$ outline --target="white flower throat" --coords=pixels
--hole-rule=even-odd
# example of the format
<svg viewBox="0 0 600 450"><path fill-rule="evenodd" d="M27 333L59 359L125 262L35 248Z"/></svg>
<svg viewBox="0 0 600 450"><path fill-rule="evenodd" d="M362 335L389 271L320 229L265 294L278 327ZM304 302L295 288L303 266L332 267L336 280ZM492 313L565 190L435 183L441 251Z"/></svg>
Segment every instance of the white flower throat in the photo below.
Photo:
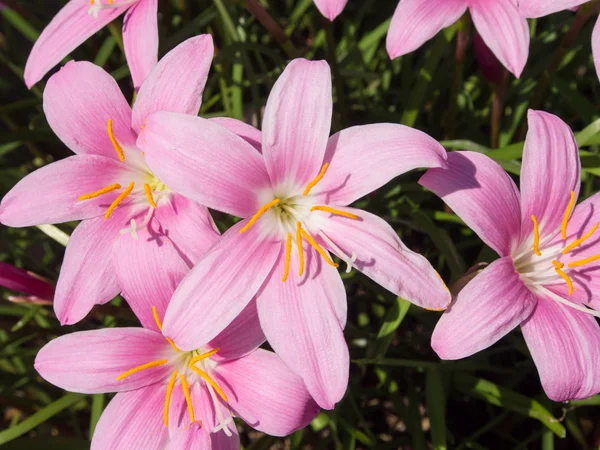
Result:
<svg viewBox="0 0 600 450"><path fill-rule="evenodd" d="M104 10L113 9L129 5L135 3L140 0L103 0L89 0L89 4L88 15L92 15L97 19L100 11Z"/></svg>

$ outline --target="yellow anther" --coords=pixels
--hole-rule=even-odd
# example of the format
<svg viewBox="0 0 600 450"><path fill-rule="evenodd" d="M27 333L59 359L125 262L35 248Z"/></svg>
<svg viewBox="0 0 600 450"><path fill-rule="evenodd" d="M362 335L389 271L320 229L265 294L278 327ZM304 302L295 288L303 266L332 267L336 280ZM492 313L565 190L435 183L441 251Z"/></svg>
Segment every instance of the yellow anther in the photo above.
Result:
<svg viewBox="0 0 600 450"><path fill-rule="evenodd" d="M182 387L183 392L186 400L187 405L191 423L195 422L194 410L189 390L189 387L186 379L184 374L181 374L180 376Z"/></svg>
<svg viewBox="0 0 600 450"><path fill-rule="evenodd" d="M305 189L303 193L303 196L307 196L315 185L319 183L319 182L324 176L328 167L329 163L325 163L322 168L319 174L313 180L309 182Z"/></svg>
<svg viewBox="0 0 600 450"><path fill-rule="evenodd" d="M577 261L569 263L568 266L570 268L576 267L583 266L595 261L600 260L600 255L596 255L591 257Z"/></svg>
<svg viewBox="0 0 600 450"><path fill-rule="evenodd" d="M115 380L120 381L136 373L147 369L156 367L164 365L168 363L168 360L164 359L162 360L152 361L148 363L135 367L125 372L117 377Z"/></svg>
<svg viewBox="0 0 600 450"><path fill-rule="evenodd" d="M567 228L568 222L572 212L575 202L575 192L571 190L570 196L570 200L568 204L563 218L561 230L562 239L564 240L567 239Z"/></svg>
<svg viewBox="0 0 600 450"><path fill-rule="evenodd" d="M282 279L282 282L285 282L287 280L289 273L291 257L292 245L292 235L293 234L289 233L287 235L286 244L284 272Z"/></svg>
<svg viewBox="0 0 600 450"><path fill-rule="evenodd" d="M167 428L168 426L169 409L171 398L172 392L174 388L176 380L178 373L177 369L172 375L168 384L166 394L164 406L164 424Z"/></svg>
<svg viewBox="0 0 600 450"><path fill-rule="evenodd" d="M152 306L152 311L154 319L159 330L162 332L162 324L158 315L156 306Z"/></svg>
<svg viewBox="0 0 600 450"><path fill-rule="evenodd" d="M113 4L113 0L108 0L108 4L111 5Z"/></svg>
<svg viewBox="0 0 600 450"><path fill-rule="evenodd" d="M120 184L116 183L105 187L95 192L83 195L79 197L78 198L79 201L91 199L96 198L104 194L112 192L121 188Z"/></svg>
<svg viewBox="0 0 600 450"><path fill-rule="evenodd" d="M558 275L567 283L568 287L568 295L572 295L573 291L573 285L572 281L568 275L562 270L561 270L564 266L564 264L558 261L554 260L552 262Z"/></svg>
<svg viewBox="0 0 600 450"><path fill-rule="evenodd" d="M534 238L533 249L535 253L538 257L542 255L540 251L539 250L539 242L540 238L539 229L539 225L537 219L535 215L532 215L531 218L533 222L534 226Z"/></svg>
<svg viewBox="0 0 600 450"><path fill-rule="evenodd" d="M328 264L334 267L339 267L339 265L332 261L328 255L310 235L304 229L300 227L300 232L302 235L309 243L323 258Z"/></svg>
<svg viewBox="0 0 600 450"><path fill-rule="evenodd" d="M265 213L271 208L276 205L280 202L280 199L274 199L274 200L263 206L255 213L245 226L241 229L240 230L240 234L244 233L246 231Z"/></svg>
<svg viewBox="0 0 600 450"><path fill-rule="evenodd" d="M304 253L302 244L301 223L302 222L297 222L296 229L296 243L298 248L299 258L299 276L302 276L304 271Z"/></svg>
<svg viewBox="0 0 600 450"><path fill-rule="evenodd" d="M188 366L196 373L212 386L221 398L226 402L228 402L228 399L226 395L220 387L207 373L200 369L192 365Z"/></svg>
<svg viewBox="0 0 600 450"><path fill-rule="evenodd" d="M114 211L125 198L129 196L132 191L134 187L134 182L131 182L125 191L118 196L113 202L108 209L105 214L105 220L107 220Z"/></svg>
<svg viewBox="0 0 600 450"><path fill-rule="evenodd" d="M215 354L219 351L219 348L216 348L202 354L196 356L192 358L189 364L190 365L192 365L199 361L206 359Z"/></svg>
<svg viewBox="0 0 600 450"><path fill-rule="evenodd" d="M176 352L180 352L180 350L176 345L172 339L166 336L164 336L167 341L173 348Z"/></svg>
<svg viewBox="0 0 600 450"><path fill-rule="evenodd" d="M153 208L156 208L156 204L153 197L152 191L149 185L150 184L144 184L144 188L148 201Z"/></svg>
<svg viewBox="0 0 600 450"><path fill-rule="evenodd" d="M313 211L321 211L328 212L328 213L341 216L356 220L360 217L356 215L348 212L332 208L328 206L314 206L310 209L311 213Z"/></svg>
<svg viewBox="0 0 600 450"><path fill-rule="evenodd" d="M125 156L122 148L116 139L113 132L112 121L112 119L108 119L107 126L108 135L113 146L118 155L119 158L121 162L123 162L125 158Z"/></svg>
<svg viewBox="0 0 600 450"><path fill-rule="evenodd" d="M582 238L576 240L562 250L563 255L564 254L580 245L584 242L591 237L598 227L599 227L600 223L598 223L591 228Z"/></svg>

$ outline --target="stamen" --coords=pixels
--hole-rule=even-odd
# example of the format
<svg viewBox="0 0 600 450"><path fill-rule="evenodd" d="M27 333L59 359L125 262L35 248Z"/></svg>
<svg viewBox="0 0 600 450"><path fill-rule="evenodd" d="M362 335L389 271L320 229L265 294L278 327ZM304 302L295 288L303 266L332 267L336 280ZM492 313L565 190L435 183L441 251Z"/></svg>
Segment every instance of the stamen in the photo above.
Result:
<svg viewBox="0 0 600 450"><path fill-rule="evenodd" d="M568 204L563 218L561 230L562 239L565 240L567 239L567 228L568 222L572 212L575 202L575 192L571 190L570 196L570 200Z"/></svg>
<svg viewBox="0 0 600 450"><path fill-rule="evenodd" d="M78 201L81 201L96 198L102 195L107 193L112 192L121 188L120 184L116 183L105 187L95 192L83 195L79 197L78 196Z"/></svg>
<svg viewBox="0 0 600 450"><path fill-rule="evenodd" d="M600 223L598 223L591 228L582 238L578 239L572 243L562 250L562 253L565 254L569 251L578 246L584 242L589 238L591 237L598 227L599 227Z"/></svg>
<svg viewBox="0 0 600 450"><path fill-rule="evenodd" d="M149 185L148 184L144 184L144 188L148 201L153 208L156 208L156 204L153 197L152 191Z"/></svg>
<svg viewBox="0 0 600 450"><path fill-rule="evenodd" d="M356 215L348 212L332 208L328 206L313 206L310 210L311 212L317 210L331 213L331 214L343 216L351 219L356 220L360 217Z"/></svg>
<svg viewBox="0 0 600 450"><path fill-rule="evenodd" d="M310 192L311 190L324 176L328 167L329 163L325 163L322 168L319 174L307 185L303 193L303 196L307 196Z"/></svg>
<svg viewBox="0 0 600 450"><path fill-rule="evenodd" d="M194 423L195 421L194 411L192 401L190 396L189 387L186 379L184 374L181 374L180 377L182 385L182 389L186 400L187 405L191 423Z"/></svg>
<svg viewBox="0 0 600 450"><path fill-rule="evenodd" d="M166 336L164 336L167 341L173 348L176 352L180 352L180 350L176 345L172 339Z"/></svg>
<svg viewBox="0 0 600 450"><path fill-rule="evenodd" d="M215 354L221 349L217 348L216 348L202 354L196 356L192 358L189 364L190 365L192 365L199 361L206 359Z"/></svg>
<svg viewBox="0 0 600 450"><path fill-rule="evenodd" d="M539 250L539 239L540 241L539 227L537 219L535 215L532 215L531 218L533 222L534 226L534 238L533 249L535 253L538 257L542 255L540 251Z"/></svg>
<svg viewBox="0 0 600 450"><path fill-rule="evenodd" d="M572 295L573 291L573 285L572 281L568 275L563 271L561 270L564 266L564 263L558 262L560 261L553 260L552 263L553 264L558 275L567 283L568 287L568 295Z"/></svg>
<svg viewBox="0 0 600 450"><path fill-rule="evenodd" d="M148 363L135 367L125 372L117 377L115 380L120 381L136 373L147 369L156 367L164 365L168 363L168 360L164 359L162 360L152 361Z"/></svg>
<svg viewBox="0 0 600 450"><path fill-rule="evenodd" d="M156 306L152 306L152 310L153 316L159 330L162 332L162 324L160 320L158 315Z"/></svg>
<svg viewBox="0 0 600 450"><path fill-rule="evenodd" d="M125 191L118 196L113 202L108 209L105 214L105 220L107 220L114 211L125 198L129 196L132 191L134 187L134 182L131 182Z"/></svg>
<svg viewBox="0 0 600 450"><path fill-rule="evenodd" d="M577 261L569 263L568 268L583 266L590 263L595 261L600 260L600 255L596 255L591 257Z"/></svg>
<svg viewBox="0 0 600 450"><path fill-rule="evenodd" d="M246 231L265 213L271 208L280 202L280 199L277 198L275 199L269 203L263 206L256 212L245 226L241 229L240 230L240 234L244 233Z"/></svg>
<svg viewBox="0 0 600 450"><path fill-rule="evenodd" d="M584 313L589 314L595 317L600 317L600 312L593 310L570 301L565 299L544 287L545 286L534 286L535 290L547 296L551 299L557 302L574 309Z"/></svg>
<svg viewBox="0 0 600 450"><path fill-rule="evenodd" d="M166 394L164 408L164 425L168 428L169 405L170 405L171 395L175 385L176 380L178 373L177 369L172 375L168 384Z"/></svg>
<svg viewBox="0 0 600 450"><path fill-rule="evenodd" d="M213 403L219 425L212 429L213 433L218 432L221 428L229 438L232 436L232 433L227 426L228 423L232 422L231 414L227 419L224 418L223 413L221 406L222 406L216 397L213 387L210 385L206 385Z"/></svg>
<svg viewBox="0 0 600 450"><path fill-rule="evenodd" d="M228 399L226 395L215 381L204 371L195 366L190 364L189 367L196 373L201 377L214 388L222 399L226 402L228 402Z"/></svg>
<svg viewBox="0 0 600 450"><path fill-rule="evenodd" d="M113 132L112 123L112 119L108 119L107 127L108 135L115 150L116 151L121 162L124 162L125 156L122 148L116 139Z"/></svg>
<svg viewBox="0 0 600 450"><path fill-rule="evenodd" d="M300 232L302 235L310 244L323 258L328 264L334 267L339 267L338 263L333 262L327 254L311 236L305 230L300 227Z"/></svg>
<svg viewBox="0 0 600 450"><path fill-rule="evenodd" d="M297 222L296 231L296 243L298 248L299 256L299 276L302 276L304 271L304 253L302 243L301 226L301 222Z"/></svg>
<svg viewBox="0 0 600 450"><path fill-rule="evenodd" d="M287 280L289 273L291 256L292 246L292 235L293 234L289 233L287 234L286 247L285 260L284 273L282 278L282 282L285 282Z"/></svg>

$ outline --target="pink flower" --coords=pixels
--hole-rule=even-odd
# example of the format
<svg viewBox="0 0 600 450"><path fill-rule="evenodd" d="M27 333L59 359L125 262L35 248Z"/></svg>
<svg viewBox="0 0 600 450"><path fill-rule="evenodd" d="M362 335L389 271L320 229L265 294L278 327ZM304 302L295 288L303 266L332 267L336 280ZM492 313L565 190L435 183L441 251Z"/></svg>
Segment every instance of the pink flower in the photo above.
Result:
<svg viewBox="0 0 600 450"><path fill-rule="evenodd" d="M192 351L182 351L177 343L163 335L158 305L165 306L179 282L189 269L171 245L154 246L155 256L173 263L154 278L146 279L125 260L121 266L129 272L124 282L127 300L138 306L137 315L145 328L110 328L72 333L53 340L41 349L35 360L35 368L46 381L69 391L85 393L117 393L104 412L96 428L91 446L91 450L163 450L171 438L170 449L179 450L206 443L208 430L212 444L212 449L239 449L239 438L232 418L234 414L256 429L272 435L284 436L307 425L317 415L318 407L308 393L300 377L292 373L274 353L257 348L265 341L257 317L256 302L252 300L232 323L210 340L202 343ZM214 318L207 312L203 317L197 316L191 326L198 327ZM200 420L204 431L196 427Z"/></svg>
<svg viewBox="0 0 600 450"><path fill-rule="evenodd" d="M348 0L314 0L315 4L323 16L332 21L342 12L346 5Z"/></svg>
<svg viewBox="0 0 600 450"><path fill-rule="evenodd" d="M168 262L150 260L147 256L160 241L159 237L173 244L188 262L195 262L219 236L206 208L171 191L146 165L143 153L136 148L136 138L147 116L160 109L196 115L212 58L213 46L211 36L205 35L189 39L165 56L143 84L132 111L113 78L98 67L88 62L71 62L50 79L44 92L44 110L50 126L58 136L76 155L48 165L25 177L4 197L0 206L0 223L17 227L82 220L70 238L57 285L54 306L58 319L64 324L72 324L82 319L94 305L106 303L120 292L119 281L123 274L113 264L127 259L137 269L144 268L148 277L159 275ZM131 233L133 250L122 250L123 245L113 245L123 233Z"/></svg>
<svg viewBox="0 0 600 450"><path fill-rule="evenodd" d="M520 0L519 5L519 9L522 15L526 17L533 18L542 17L557 12L568 9L572 10L582 4L589 3L589 0ZM592 50L594 62L597 74L600 78L600 18L596 23L592 35Z"/></svg>
<svg viewBox="0 0 600 450"><path fill-rule="evenodd" d="M426 134L400 125L383 124L354 127L329 137L332 111L331 75L328 64L297 59L291 62L275 84L266 105L262 133L248 125L231 126L227 120L221 122L246 140L209 120L172 113L157 113L150 117L138 141L152 170L175 191L212 208L244 218L227 232L207 253L178 288L165 319L165 334L188 350L213 338L224 325L232 321L255 294L262 327L272 347L289 367L301 376L320 407L331 408L344 395L348 380L349 356L343 333L347 312L345 289L329 252L333 252L350 268L355 267L389 290L419 305L434 309L444 309L451 298L447 288L426 259L408 249L389 225L377 216L347 206L402 173L417 167L444 167L446 155L442 147ZM200 326L193 326L198 317L210 314L211 320Z"/></svg>
<svg viewBox="0 0 600 450"><path fill-rule="evenodd" d="M448 155L449 169L431 169L421 178L420 183L441 197L500 257L468 283L439 321L432 336L432 346L442 359L457 359L466 357L488 347L519 325L537 367L544 389L549 397L556 401L585 398L600 391L600 329L594 317L600 315L597 293L599 285L600 234L596 233L600 220L600 198L598 194L575 206L580 186L580 164L577 145L570 128L557 117L543 112L530 111L528 133L523 154L520 192L506 172L496 163L484 155L471 152L455 152Z"/></svg>
<svg viewBox="0 0 600 450"><path fill-rule="evenodd" d="M158 55L158 33L157 16L158 0L70 0L68 4L60 11L43 31L34 45L26 64L24 76L25 82L29 88L39 81L46 73L72 51L96 32L126 11L123 28L123 41L125 52L135 88L139 88L156 64Z"/></svg>
<svg viewBox="0 0 600 450"><path fill-rule="evenodd" d="M50 304L53 298L55 287L49 282L39 276L27 271L0 261L0 286L9 289L27 294L30 297L9 297L9 300L20 302L26 301L30 303L45 304Z"/></svg>
<svg viewBox="0 0 600 450"><path fill-rule="evenodd" d="M487 45L506 68L516 76L520 76L528 58L530 37L527 21L521 17L514 0L401 0L393 16L387 39L387 50L392 59L414 51L434 36L441 30L453 24L469 9L474 25Z"/></svg>

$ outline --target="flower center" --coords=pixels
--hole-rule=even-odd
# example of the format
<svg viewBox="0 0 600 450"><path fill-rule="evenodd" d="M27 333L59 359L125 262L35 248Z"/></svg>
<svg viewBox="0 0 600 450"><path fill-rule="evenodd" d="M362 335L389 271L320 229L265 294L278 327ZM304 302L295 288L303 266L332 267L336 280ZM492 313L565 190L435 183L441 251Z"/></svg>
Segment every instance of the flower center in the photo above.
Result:
<svg viewBox="0 0 600 450"><path fill-rule="evenodd" d="M164 425L168 427L169 421L169 411L172 393L177 383L180 383L186 402L191 424L197 421L195 415L192 399L190 393L190 385L196 382L204 382L210 395L214 405L219 425L213 429L213 433L221 429L229 436L233 436L227 425L233 421L230 413L225 419L217 394L224 402L228 403L228 397L217 383L209 374L217 364L209 359L220 350L216 348L206 351L200 349L189 352L182 352L171 339L165 336L165 338L173 348L174 356L171 360L167 359L155 360L133 368L123 373L117 377L118 382L141 371L170 364L175 369L170 376L165 397L163 416ZM158 328L162 333L162 326L155 305L152 309L154 318ZM193 380L188 384L188 379Z"/></svg>
<svg viewBox="0 0 600 450"><path fill-rule="evenodd" d="M563 256L580 246L591 237L600 225L600 223L596 223L591 229L580 238L568 243L567 238L567 228L575 203L575 192L571 191L568 205L563 218L561 229L562 241L548 245L540 244L540 223L535 215L531 216L533 224L533 246L513 256L514 265L524 283L531 289L551 298L556 301L586 313L600 317L600 313L566 300L549 290L545 286L559 283L563 280L567 285L569 296L573 294L574 287L569 272L583 266L600 259L600 255L566 263L560 260Z"/></svg>
<svg viewBox="0 0 600 450"><path fill-rule="evenodd" d="M347 263L347 272L350 272L352 265L356 259L354 252L351 256L346 255L320 228L311 218L311 212L320 211L349 218L355 220L360 219L357 215L325 205L317 205L315 197L309 194L325 175L329 163L325 163L317 176L308 183L302 194L294 193L290 195L276 195L274 199L261 207L249 220L244 227L239 230L241 234L245 233L264 215L269 213L274 220L276 233L280 234L285 245L285 256L282 283L288 279L290 269L292 250L295 243L299 261L299 268L298 277L303 275L305 262L303 244L304 240L315 249L327 264L336 268L340 266L332 260L328 254L315 239L316 236L334 250L343 261Z"/></svg>
<svg viewBox="0 0 600 450"><path fill-rule="evenodd" d="M99 12L103 10L112 9L128 5L136 2L139 0L123 0L119 1L109 0L101 0L89 0L89 4L88 15L93 15L97 20Z"/></svg>
<svg viewBox="0 0 600 450"><path fill-rule="evenodd" d="M152 216L153 211L157 206L158 201L170 191L144 164L144 169L141 184L138 180L138 184L142 187L137 189L135 181L131 181L128 185L111 204L106 211L104 217L106 221L123 201L131 195L135 197L144 199L149 203L150 207L141 227L147 226ZM83 201L100 197L101 196L122 189L121 183L114 183L91 193L84 194L78 197L78 201ZM122 147L117 140L113 133L112 118L107 121L107 132L111 142L121 162L125 162L125 153ZM130 227L120 231L123 233L130 232L137 238L136 231L138 226L132 218Z"/></svg>

